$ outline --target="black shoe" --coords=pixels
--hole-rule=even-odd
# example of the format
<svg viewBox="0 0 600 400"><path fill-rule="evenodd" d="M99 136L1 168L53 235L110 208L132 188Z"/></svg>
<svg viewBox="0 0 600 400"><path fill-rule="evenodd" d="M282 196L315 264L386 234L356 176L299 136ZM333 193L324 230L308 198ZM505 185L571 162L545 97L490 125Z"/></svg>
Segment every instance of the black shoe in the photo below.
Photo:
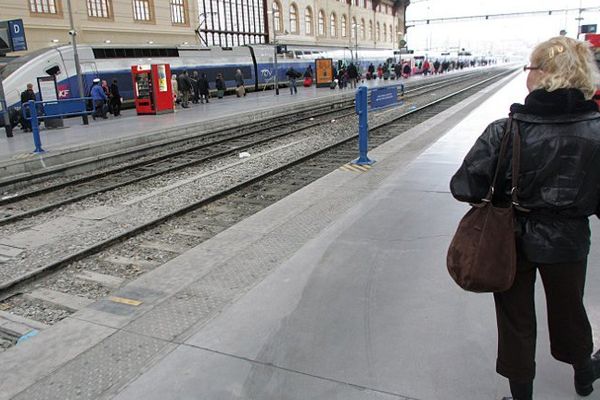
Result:
<svg viewBox="0 0 600 400"><path fill-rule="evenodd" d="M577 394L581 396L589 396L593 391L593 384L600 376L600 349L582 366L574 366L574 383Z"/></svg>

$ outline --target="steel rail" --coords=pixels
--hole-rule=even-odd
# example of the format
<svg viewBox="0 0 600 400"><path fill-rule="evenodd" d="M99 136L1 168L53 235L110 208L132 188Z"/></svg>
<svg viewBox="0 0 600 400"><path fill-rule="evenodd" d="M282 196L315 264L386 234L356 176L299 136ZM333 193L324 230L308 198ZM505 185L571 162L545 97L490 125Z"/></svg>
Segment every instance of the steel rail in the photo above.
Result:
<svg viewBox="0 0 600 400"><path fill-rule="evenodd" d="M222 198L241 189L326 152L357 138L359 134L355 134L283 165L274 168L255 177L248 179L220 192L175 210L156 219L140 225L67 256L60 260L55 261L0 284L0 301L16 294L14 291L20 286L65 267L72 263L97 253L106 248L130 238L157 226L177 216L183 215ZM438 104L446 100L499 78L511 74L515 70L509 70L500 73L428 103L400 114L392 120L373 125L369 130L377 130L394 123L398 120Z"/></svg>

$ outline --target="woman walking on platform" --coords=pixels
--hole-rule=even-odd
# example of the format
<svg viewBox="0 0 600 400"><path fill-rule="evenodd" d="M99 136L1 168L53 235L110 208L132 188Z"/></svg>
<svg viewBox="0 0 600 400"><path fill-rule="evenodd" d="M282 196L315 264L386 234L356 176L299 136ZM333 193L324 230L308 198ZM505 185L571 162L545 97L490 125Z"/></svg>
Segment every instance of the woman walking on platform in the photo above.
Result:
<svg viewBox="0 0 600 400"><path fill-rule="evenodd" d="M498 349L496 371L508 379L513 400L532 400L535 371L536 323L534 299L534 284L538 270L545 288L551 351L554 359L573 365L575 391L583 397L593 392L593 383L600 375L600 352L592 356L593 345L591 328L583 302L587 260L590 244L589 215L600 215L600 113L592 98L600 76L587 43L564 37L556 37L538 45L531 54L527 80L528 94L524 105L512 104L510 114L521 133L520 146L520 165L517 196L520 207L516 211L517 272L512 287L504 292L494 293L498 331ZM490 124L471 149L450 185L453 196L460 201L478 203L485 197L492 181L506 120L499 120ZM492 200L500 205L511 200L511 179L511 137Z"/></svg>

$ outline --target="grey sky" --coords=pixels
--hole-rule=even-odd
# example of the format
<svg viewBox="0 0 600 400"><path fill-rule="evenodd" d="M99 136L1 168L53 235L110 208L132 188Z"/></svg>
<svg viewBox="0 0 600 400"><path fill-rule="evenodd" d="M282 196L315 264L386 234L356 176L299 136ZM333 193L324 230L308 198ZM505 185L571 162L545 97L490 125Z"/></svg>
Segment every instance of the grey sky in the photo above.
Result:
<svg viewBox="0 0 600 400"><path fill-rule="evenodd" d="M561 29L566 29L569 37L577 37L577 11L566 13L554 13L550 16L498 18L472 21L435 23L410 27L407 34L408 47L416 50L437 49L464 48L479 52L483 51L525 53L535 44L549 37L558 35ZM464 16L571 8L586 7L600 8L600 0L510 0L496 1L484 0L480 1L464 0L414 0L407 9L407 22L410 26L410 20L458 16ZM600 11L584 12L582 24L600 24Z"/></svg>

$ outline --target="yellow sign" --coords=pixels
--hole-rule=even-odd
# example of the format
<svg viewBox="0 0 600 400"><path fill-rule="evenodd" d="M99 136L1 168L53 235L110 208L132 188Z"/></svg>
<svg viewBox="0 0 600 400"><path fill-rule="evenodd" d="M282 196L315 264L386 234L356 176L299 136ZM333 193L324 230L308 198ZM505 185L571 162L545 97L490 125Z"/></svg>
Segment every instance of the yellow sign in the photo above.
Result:
<svg viewBox="0 0 600 400"><path fill-rule="evenodd" d="M332 59L316 59L315 61L316 79L316 83L317 87L329 86L333 79L332 63Z"/></svg>
<svg viewBox="0 0 600 400"><path fill-rule="evenodd" d="M159 91L162 92L166 92L167 90L167 78L166 74L165 65L158 65L157 69L158 71L158 75Z"/></svg>

